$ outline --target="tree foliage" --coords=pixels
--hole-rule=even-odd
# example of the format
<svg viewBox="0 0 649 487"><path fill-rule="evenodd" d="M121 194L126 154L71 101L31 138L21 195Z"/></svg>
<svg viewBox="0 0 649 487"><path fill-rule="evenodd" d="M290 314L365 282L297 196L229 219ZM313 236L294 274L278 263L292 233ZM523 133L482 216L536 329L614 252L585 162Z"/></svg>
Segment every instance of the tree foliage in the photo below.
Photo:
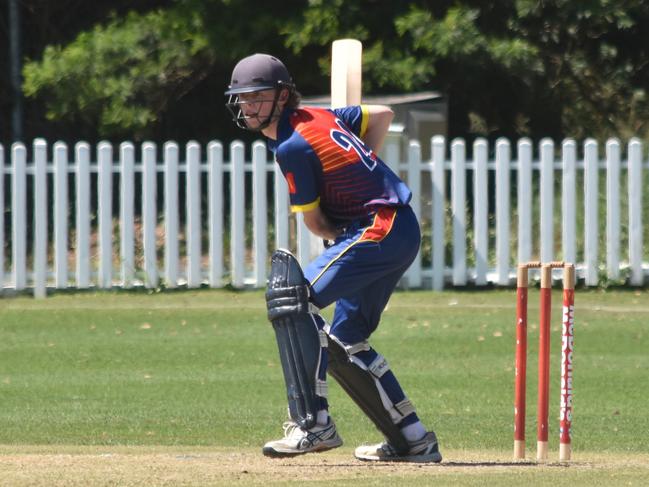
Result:
<svg viewBox="0 0 649 487"><path fill-rule="evenodd" d="M157 10L144 14L130 13L124 18L114 19L104 26L97 26L88 32L83 32L66 47L48 46L45 50L42 61L28 63L24 69L24 91L27 96L37 95L47 98L47 117L52 120L73 116L78 123L96 126L99 132L108 136L128 130L137 137L167 109L168 105L179 98L204 78L213 61L214 55L201 22L197 16L172 10Z"/></svg>
<svg viewBox="0 0 649 487"><path fill-rule="evenodd" d="M256 51L271 52L280 56L291 54L284 46L279 31L285 19L299 15L303 2L289 0L272 9L259 10L258 2L239 0L175 0L170 5L145 12L131 12L125 15L112 15L107 20L79 33L77 37L67 44L46 46L40 59L32 59L24 67L24 92L28 97L42 101L46 107L46 117L54 123L75 127L92 127L97 137L111 138L196 139L203 140L237 133L225 117L223 92L236 59ZM315 57L312 71L317 72Z"/></svg>
<svg viewBox="0 0 649 487"><path fill-rule="evenodd" d="M273 52L285 61L304 94L321 94L328 90L331 41L345 37L359 38L364 44L364 93L395 92L436 89L449 95L450 136L464 136L599 137L638 135L649 140L649 105L646 92L649 80L649 46L642 28L649 20L649 3L627 0L590 0L582 3L565 0L500 0L493 2L470 0L387 2L376 0L291 0L269 4L251 0L170 0L170 4L145 12L116 14L66 44L50 46L25 66L25 94L46 104L48 118L96 128L98 136L173 137L194 132L198 138L210 131L219 139L228 122L221 108L221 95L235 60L253 52Z"/></svg>
<svg viewBox="0 0 649 487"><path fill-rule="evenodd" d="M296 51L311 42L325 44L342 35L358 36L365 44L364 76L370 89L395 90L438 89L450 94L452 131L457 134L508 135L598 137L638 135L649 138L649 107L646 90L649 79L648 43L642 29L649 19L649 6L643 2L594 0L588 2L521 0L490 2L465 1L392 3L388 7L379 1L355 1L356 8L350 9L347 2L312 2L305 12L303 31L294 28L287 41Z"/></svg>

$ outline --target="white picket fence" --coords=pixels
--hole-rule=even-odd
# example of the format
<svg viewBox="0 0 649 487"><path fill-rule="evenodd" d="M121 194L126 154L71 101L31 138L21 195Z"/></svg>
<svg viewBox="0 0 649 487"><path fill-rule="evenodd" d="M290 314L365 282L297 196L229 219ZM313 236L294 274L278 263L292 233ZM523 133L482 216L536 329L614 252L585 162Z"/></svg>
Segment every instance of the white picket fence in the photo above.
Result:
<svg viewBox="0 0 649 487"><path fill-rule="evenodd" d="M299 218L290 216L286 184L261 141L251 145L251 162L245 161L245 144L235 141L230 147L228 163L221 142L209 142L204 152L198 142L187 143L182 159L178 144L165 142L160 155L154 143L143 143L138 149L131 143L121 143L117 149L102 141L93 152L85 142L75 144L73 157L64 143L54 143L50 160L46 141L37 138L33 144L30 164L24 144L13 144L6 165L4 148L0 146L0 257L0 283L4 292L32 289L36 297L46 296L48 288L174 287L265 286L269 254L273 248L291 248L304 265L320 244L311 237ZM575 140L564 140L557 158L553 141L544 138L535 150L529 139L518 140L514 160L509 140L497 140L490 160L487 140L476 139L468 161L466 143L459 138L448 143L440 135L431 139L431 161L422 161L420 143L412 140L402 155L398 141L387 141L382 158L407 181L414 194L412 206L428 230L422 250L401 283L406 288L457 286L513 285L516 261L563 259L577 264L578 276L588 286L596 286L603 275L614 281L628 275L630 285L644 285L649 269L643 244L642 187L649 161L643 160L643 147L638 139L629 140L623 161L623 145L616 139L607 140L603 159L596 140L585 140L581 158ZM600 208L605 205L605 258L600 258ZM274 242L269 242L268 203L272 199ZM627 172L627 195L620 194L621 171ZM583 225L583 246L578 249L577 224ZM560 190L560 208L555 208L555 187ZM622 226L622 202L629 209ZM605 180L605 194L599 190L602 176ZM489 212L490 190L495 202ZM226 192L231 210L226 215ZM141 208L135 209L136 198L141 199ZM628 250L620 248L623 240L628 242ZM113 197L119 192L119 199L114 206ZM67 186L73 180L74 192Z"/></svg>

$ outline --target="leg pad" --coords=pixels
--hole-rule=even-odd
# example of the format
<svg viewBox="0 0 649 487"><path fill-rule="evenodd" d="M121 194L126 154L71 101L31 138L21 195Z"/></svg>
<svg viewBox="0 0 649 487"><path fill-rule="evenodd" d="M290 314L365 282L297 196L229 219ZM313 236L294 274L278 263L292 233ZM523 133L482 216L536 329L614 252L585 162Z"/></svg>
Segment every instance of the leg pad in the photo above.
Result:
<svg viewBox="0 0 649 487"><path fill-rule="evenodd" d="M318 403L316 396L318 385L317 377L321 352L321 340L316 321L308 311L306 289L307 284L297 260L288 251L278 250L272 255L268 289L266 294L270 320L275 332L286 386L290 417L302 427L308 429L316 424Z"/></svg>
<svg viewBox="0 0 649 487"><path fill-rule="evenodd" d="M395 424L391 414L385 407L379 390L378 379L386 370L387 364L383 358L382 363L372 364L372 369L365 370L351 360L348 351L335 339L330 336L328 347L328 371L360 408L383 434L388 442L392 445L399 454L406 454L410 447L399 427Z"/></svg>

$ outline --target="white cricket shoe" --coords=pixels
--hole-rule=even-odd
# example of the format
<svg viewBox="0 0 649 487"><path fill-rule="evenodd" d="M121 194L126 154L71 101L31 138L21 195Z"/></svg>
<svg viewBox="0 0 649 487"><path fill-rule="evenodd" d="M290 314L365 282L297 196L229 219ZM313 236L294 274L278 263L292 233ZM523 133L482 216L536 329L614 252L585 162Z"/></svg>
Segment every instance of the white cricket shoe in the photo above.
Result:
<svg viewBox="0 0 649 487"><path fill-rule="evenodd" d="M373 445L367 445L359 446L355 451L355 457L360 460L371 461L402 462L413 462L422 463L429 462L438 463L442 461L442 456L439 450L437 439L434 432L428 432L422 439L414 442L409 442L410 449L406 455L399 455L394 448L388 443L384 443Z"/></svg>
<svg viewBox="0 0 649 487"><path fill-rule="evenodd" d="M301 428L298 424L293 421L288 421L283 424L284 434L284 438L266 443L263 448L263 454L270 457L285 457L294 456L311 452L320 452L332 449L341 446L343 443L342 439L338 436L334 422L330 419L329 424L323 426L317 424L308 430Z"/></svg>

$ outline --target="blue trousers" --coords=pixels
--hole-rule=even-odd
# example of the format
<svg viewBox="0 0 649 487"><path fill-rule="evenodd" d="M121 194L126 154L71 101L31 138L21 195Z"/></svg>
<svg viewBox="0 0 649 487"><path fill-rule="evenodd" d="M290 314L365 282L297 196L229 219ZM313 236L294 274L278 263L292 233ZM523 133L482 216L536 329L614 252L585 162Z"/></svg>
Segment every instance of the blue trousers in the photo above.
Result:
<svg viewBox="0 0 649 487"><path fill-rule="evenodd" d="M311 299L318 308L323 308L335 302L336 306L330 332L345 343L356 343L366 340L377 327L382 312L399 280L415 258L420 244L420 231L418 222L411 207L383 207L367 222L356 222L303 271L312 288Z"/></svg>
<svg viewBox="0 0 649 487"><path fill-rule="evenodd" d="M311 286L311 301L321 309L335 302L335 310L329 333L348 346L361 343L367 340L377 327L382 313L399 280L415 258L420 244L420 229L415 215L409 206L380 208L371 218L355 222L328 248L303 271ZM393 373L389 371L379 380L394 405L406 397ZM355 354L368 367L379 354L371 347ZM320 379L324 380L326 375L326 348L322 352ZM402 427L419 420L414 413L402 421ZM328 407L326 399L322 398L323 409Z"/></svg>

